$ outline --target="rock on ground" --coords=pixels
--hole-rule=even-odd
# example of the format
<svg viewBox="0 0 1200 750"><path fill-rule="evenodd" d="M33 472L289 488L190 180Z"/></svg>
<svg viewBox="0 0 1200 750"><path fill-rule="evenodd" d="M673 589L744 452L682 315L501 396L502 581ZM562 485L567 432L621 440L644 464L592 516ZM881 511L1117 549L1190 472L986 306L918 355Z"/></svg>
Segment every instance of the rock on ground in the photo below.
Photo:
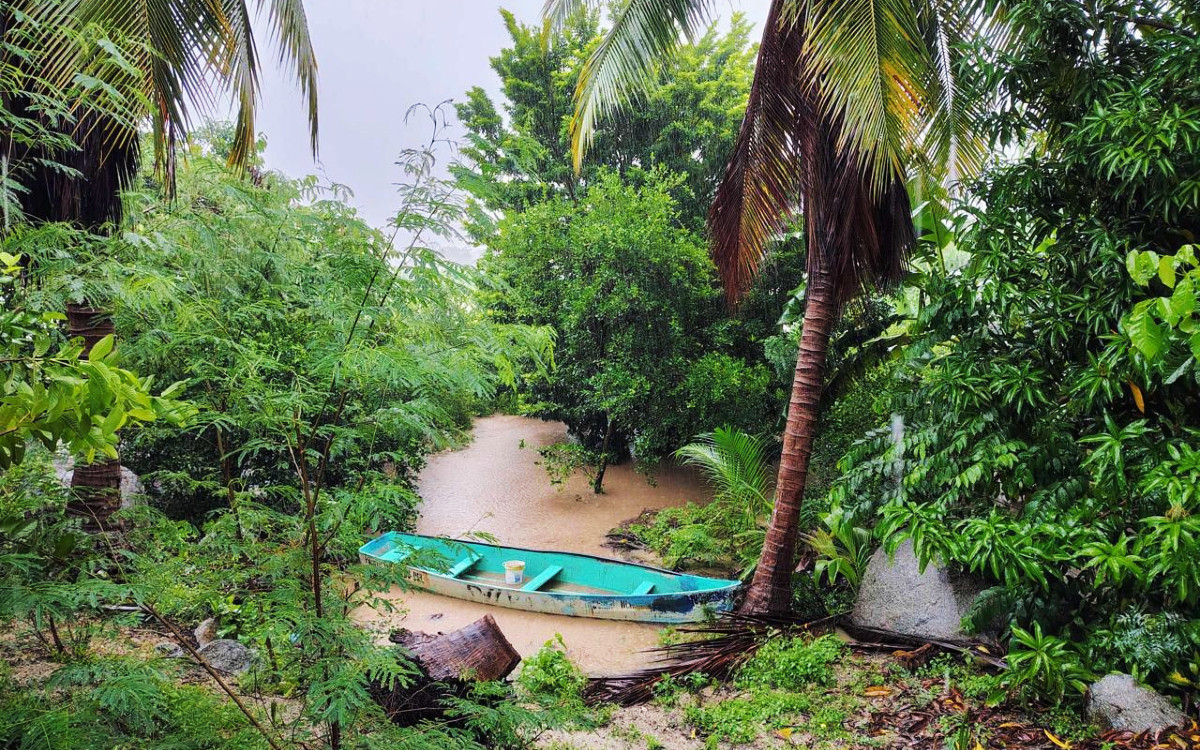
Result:
<svg viewBox="0 0 1200 750"><path fill-rule="evenodd" d="M952 574L932 561L921 574L911 540L907 540L898 547L891 561L883 549L877 550L871 558L863 577L851 621L858 626L884 629L922 638L942 640L966 640L971 637L963 631L961 621L985 586L965 575Z"/></svg>
<svg viewBox="0 0 1200 750"><path fill-rule="evenodd" d="M217 624L215 618L207 618L198 625L193 632L195 638L198 646L202 647L217 639Z"/></svg>
<svg viewBox="0 0 1200 750"><path fill-rule="evenodd" d="M199 655L214 668L220 671L228 673L238 673L246 671L252 665L252 651L237 641L229 639L218 639L207 643L198 650Z"/></svg>
<svg viewBox="0 0 1200 750"><path fill-rule="evenodd" d="M176 643L169 641L163 641L155 645L155 649L158 654L166 658L181 658L185 655L183 649Z"/></svg>
<svg viewBox="0 0 1200 750"><path fill-rule="evenodd" d="M1090 719L1103 729L1126 730L1136 732L1157 731L1167 727L1187 725L1187 717L1165 697L1150 688L1138 684L1131 675L1123 674L1112 674L1101 679L1089 687L1087 703L1087 712Z"/></svg>

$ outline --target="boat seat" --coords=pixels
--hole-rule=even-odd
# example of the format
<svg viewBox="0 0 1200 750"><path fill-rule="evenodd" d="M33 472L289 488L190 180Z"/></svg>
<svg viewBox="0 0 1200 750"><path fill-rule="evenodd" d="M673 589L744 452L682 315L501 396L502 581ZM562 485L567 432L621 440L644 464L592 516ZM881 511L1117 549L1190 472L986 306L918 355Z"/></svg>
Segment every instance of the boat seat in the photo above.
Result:
<svg viewBox="0 0 1200 750"><path fill-rule="evenodd" d="M633 596L637 596L651 594L655 586L654 582L647 581L643 581L632 593Z"/></svg>
<svg viewBox="0 0 1200 750"><path fill-rule="evenodd" d="M466 572L481 560L482 556L477 553L472 552L465 558L456 563L455 565L448 569L446 575L452 578L456 578Z"/></svg>
<svg viewBox="0 0 1200 750"><path fill-rule="evenodd" d="M562 566L554 565L550 565L539 574L522 587L522 591L537 591L562 572Z"/></svg>

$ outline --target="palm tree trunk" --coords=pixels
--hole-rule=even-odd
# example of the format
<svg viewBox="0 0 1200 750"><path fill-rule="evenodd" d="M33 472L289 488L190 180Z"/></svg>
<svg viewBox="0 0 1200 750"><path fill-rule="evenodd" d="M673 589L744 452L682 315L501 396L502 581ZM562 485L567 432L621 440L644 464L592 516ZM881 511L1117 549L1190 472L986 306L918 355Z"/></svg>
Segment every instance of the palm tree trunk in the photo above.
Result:
<svg viewBox="0 0 1200 750"><path fill-rule="evenodd" d="M805 314L784 436L784 442L777 480L775 505L760 559L741 610L745 613L781 612L790 609L792 594L791 579L795 564L801 510L814 438L816 433L828 343L839 309L836 289L823 253L810 246L809 277L806 298Z"/></svg>
<svg viewBox="0 0 1200 750"><path fill-rule="evenodd" d="M120 492L121 466L119 460L98 456L91 464L76 463L71 480L72 496L67 506L68 513L82 519L84 529L93 532L113 529L112 515L120 508L121 498ZM86 305L68 304L68 334L72 337L82 337L84 341L84 355L90 352L95 343L114 332L113 320L103 311Z"/></svg>

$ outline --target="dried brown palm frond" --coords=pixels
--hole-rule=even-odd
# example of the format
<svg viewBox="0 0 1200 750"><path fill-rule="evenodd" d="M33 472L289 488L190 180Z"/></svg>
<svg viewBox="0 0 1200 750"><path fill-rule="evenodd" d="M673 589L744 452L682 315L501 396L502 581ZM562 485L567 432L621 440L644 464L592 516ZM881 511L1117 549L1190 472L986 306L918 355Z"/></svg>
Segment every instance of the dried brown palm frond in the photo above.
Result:
<svg viewBox="0 0 1200 750"><path fill-rule="evenodd" d="M836 627L849 632L848 644L855 649L894 652L902 662L906 649L921 648L935 652L952 652L994 669L1007 669L1006 661L994 653L995 648L990 644L972 641L930 640L883 629L852 626L843 615L809 618L777 614L725 613L712 624L678 629L683 633L697 638L646 651L655 663L651 666L625 675L590 678L583 697L592 704L609 702L627 706L647 702L655 696L655 686L665 678L682 679L693 674L702 674L718 680L727 678L754 655L760 646L770 638L828 631Z"/></svg>
<svg viewBox="0 0 1200 750"><path fill-rule="evenodd" d="M695 639L664 646L646 652L659 664L625 675L592 678L585 689L584 699L593 704L609 702L625 705L642 703L654 698L654 686L667 677L681 679L692 674L702 674L718 679L728 676L755 653L757 649L769 636L796 634L832 626L837 617L808 619L785 615L753 615L726 613L711 624L678 629L682 633L699 637Z"/></svg>

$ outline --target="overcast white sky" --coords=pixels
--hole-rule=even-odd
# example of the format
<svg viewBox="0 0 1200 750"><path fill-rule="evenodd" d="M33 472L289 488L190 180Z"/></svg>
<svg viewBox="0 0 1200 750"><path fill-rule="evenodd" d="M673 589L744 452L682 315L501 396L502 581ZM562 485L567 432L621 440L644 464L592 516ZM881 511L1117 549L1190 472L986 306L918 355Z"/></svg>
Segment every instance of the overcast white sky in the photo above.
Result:
<svg viewBox="0 0 1200 750"><path fill-rule="evenodd" d="M320 126L320 154L315 163L311 155L303 106L293 83L266 64L258 128L269 142L265 156L268 166L294 176L318 173L353 190L352 202L370 223L383 227L396 207L394 183L401 177L393 161L402 149L420 145L429 135L427 119L404 124L404 112L415 102L434 104L447 99L461 100L470 87L481 84L496 96L499 82L488 62L509 41L498 11L503 6L527 23L538 23L543 0L306 0L305 5L319 66ZM770 0L718 0L718 10L725 17L740 9L760 28ZM259 49L265 63L273 63L275 54L263 37Z"/></svg>

